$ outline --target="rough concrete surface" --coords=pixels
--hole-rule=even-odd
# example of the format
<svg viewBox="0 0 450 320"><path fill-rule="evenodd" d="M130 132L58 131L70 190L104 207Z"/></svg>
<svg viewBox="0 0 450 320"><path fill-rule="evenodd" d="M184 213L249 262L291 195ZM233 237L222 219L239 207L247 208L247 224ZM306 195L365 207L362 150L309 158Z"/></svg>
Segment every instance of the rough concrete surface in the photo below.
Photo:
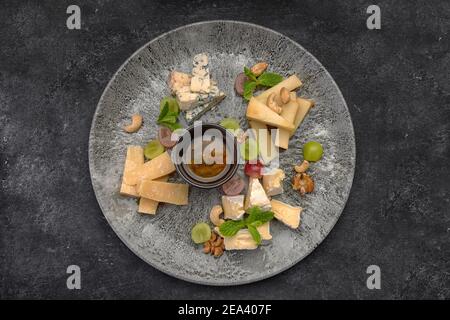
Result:
<svg viewBox="0 0 450 320"><path fill-rule="evenodd" d="M378 1L382 14L382 30L367 30L366 25L366 8L373 3L365 1L260 1L256 2L208 1L78 1L82 14L82 30L67 30L66 23L68 1L2 1L0 13L0 179L0 298L275 298L344 298L375 299L450 298L450 102L449 49L450 3L445 1ZM164 32L189 23L215 19L242 20L266 26L289 36L318 58L336 80L349 106L356 134L357 164L353 188L345 210L329 236L310 256L286 272L264 281L237 287L210 287L192 284L172 278L152 268L133 254L116 236L103 217L92 190L88 167L88 137L93 114L100 96L110 78L128 56L151 39ZM80 265L82 272L82 290L66 289L66 267L72 264ZM368 290L366 268L373 264L381 267L382 290Z"/></svg>

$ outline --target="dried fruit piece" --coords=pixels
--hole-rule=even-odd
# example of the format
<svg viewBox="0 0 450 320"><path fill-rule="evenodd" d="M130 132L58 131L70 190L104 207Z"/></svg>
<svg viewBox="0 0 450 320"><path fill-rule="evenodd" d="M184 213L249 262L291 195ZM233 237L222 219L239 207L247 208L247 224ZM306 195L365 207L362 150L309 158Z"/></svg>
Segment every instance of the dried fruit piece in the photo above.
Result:
<svg viewBox="0 0 450 320"><path fill-rule="evenodd" d="M234 86L237 94L241 96L245 95L244 94L244 85L247 80L248 82L248 79L245 73L239 73L236 78Z"/></svg>
<svg viewBox="0 0 450 320"><path fill-rule="evenodd" d="M238 195L242 192L245 186L245 184L243 180L239 175L236 175L233 177L227 182L222 186L222 189L225 194L229 196L233 196Z"/></svg>

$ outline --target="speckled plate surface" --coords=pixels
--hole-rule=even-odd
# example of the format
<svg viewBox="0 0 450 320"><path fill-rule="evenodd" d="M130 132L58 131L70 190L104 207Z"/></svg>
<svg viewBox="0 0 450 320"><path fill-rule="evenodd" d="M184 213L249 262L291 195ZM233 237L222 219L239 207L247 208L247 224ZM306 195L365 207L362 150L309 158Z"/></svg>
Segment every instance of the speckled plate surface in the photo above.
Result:
<svg viewBox="0 0 450 320"><path fill-rule="evenodd" d="M236 285L257 281L274 275L296 264L317 247L334 226L345 206L352 184L355 162L355 148L353 127L348 109L339 89L330 75L314 57L298 44L286 37L269 29L247 23L228 21L210 21L185 26L166 33L151 41L132 55L116 73L106 88L99 102L91 128L89 151L91 177L96 196L103 212L110 225L123 242L137 255L154 267L170 275L192 282L214 285ZM198 221L208 221L208 214L212 205L220 203L220 195L217 190L202 190L190 187L189 206L160 205L155 216L137 214L137 201L118 195L127 145L144 145L157 134L156 118L159 112L159 100L169 93L166 82L170 69L190 71L193 55L204 51L209 55L211 74L227 97L215 110L204 115L201 120L216 123L226 116L240 119L242 128L248 128L244 115L246 103L234 93L233 86L235 75L242 71L243 66L249 66L260 60L269 62L270 70L286 76L297 73L305 85L299 90L299 95L315 99L316 104L290 142L290 149L280 155L281 167L286 170L287 177L284 183L285 193L274 198L303 207L301 226L296 230L292 230L275 220L271 225L272 241L255 250L227 252L219 259L203 254L200 247L193 244L190 238L191 227ZM292 177L292 164L302 161L301 146L309 140L316 140L323 144L325 152L323 159L312 166L311 172L316 182L316 192L301 198L289 185ZM122 129L134 112L144 115L144 125L137 134L126 134ZM173 176L174 181L181 179Z"/></svg>

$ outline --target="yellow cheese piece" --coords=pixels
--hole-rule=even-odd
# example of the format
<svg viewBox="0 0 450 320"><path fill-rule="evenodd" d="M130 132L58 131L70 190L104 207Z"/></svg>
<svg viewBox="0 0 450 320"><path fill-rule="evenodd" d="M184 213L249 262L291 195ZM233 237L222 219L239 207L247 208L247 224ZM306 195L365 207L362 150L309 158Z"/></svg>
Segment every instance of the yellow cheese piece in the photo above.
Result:
<svg viewBox="0 0 450 320"><path fill-rule="evenodd" d="M296 75L292 75L278 84L266 90L256 97L260 102L265 103L267 102L267 99L271 93L276 93L276 102L280 105L282 105L279 95L281 88L285 87L288 91L292 91L302 86L302 82L301 81Z"/></svg>
<svg viewBox="0 0 450 320"><path fill-rule="evenodd" d="M278 156L278 151L273 142L271 134L266 125L257 121L249 121L249 124L254 133L254 135L258 144L258 147L261 158L266 165L271 161Z"/></svg>
<svg viewBox="0 0 450 320"><path fill-rule="evenodd" d="M272 209L270 210L274 213L274 217L288 226L294 229L299 227L300 221L300 215L302 211L302 207L294 207L280 201L272 199L271 202Z"/></svg>
<svg viewBox="0 0 450 320"><path fill-rule="evenodd" d="M123 183L121 184L120 193L123 196L125 196L137 198L139 197L139 195L135 186L125 185L127 184Z"/></svg>
<svg viewBox="0 0 450 320"><path fill-rule="evenodd" d="M272 110L263 103L257 100L256 98L252 97L249 102L247 109L246 115L249 120L255 120L265 124L273 126L279 128L283 128L289 130L294 130L294 125L286 120L278 114Z"/></svg>
<svg viewBox="0 0 450 320"><path fill-rule="evenodd" d="M290 92L290 101L282 107L282 111L280 115L286 120L293 124L299 107L297 101L296 92ZM291 130L279 129L277 132L278 136L277 136L275 145L286 150L288 149L289 142Z"/></svg>
<svg viewBox="0 0 450 320"><path fill-rule="evenodd" d="M188 194L189 186L186 184L171 183L146 179L141 181L139 189L139 193L141 197L151 199L156 201L169 203L179 205L188 205Z"/></svg>
<svg viewBox="0 0 450 320"><path fill-rule="evenodd" d="M309 111L314 105L314 101L301 98L297 98L298 108L294 121L294 128L291 132L290 136L294 135L295 132L302 122Z"/></svg>
<svg viewBox="0 0 450 320"><path fill-rule="evenodd" d="M134 171L138 168L144 164L144 151L142 147L138 146L128 146L127 151L123 173L123 183L127 184L128 185L135 185L135 183L130 183L130 177L133 176Z"/></svg>
<svg viewBox="0 0 450 320"><path fill-rule="evenodd" d="M130 185L136 185L139 181L144 179L153 180L160 177L167 175L175 171L175 167L168 152L164 152L164 153L149 161L143 164L135 170L129 176L126 183Z"/></svg>
<svg viewBox="0 0 450 320"><path fill-rule="evenodd" d="M139 213L148 214L156 214L156 212L159 202L151 199L144 198L140 198L139 203L138 211ZM155 180L160 181L166 182L168 180L168 176L165 176L157 179Z"/></svg>

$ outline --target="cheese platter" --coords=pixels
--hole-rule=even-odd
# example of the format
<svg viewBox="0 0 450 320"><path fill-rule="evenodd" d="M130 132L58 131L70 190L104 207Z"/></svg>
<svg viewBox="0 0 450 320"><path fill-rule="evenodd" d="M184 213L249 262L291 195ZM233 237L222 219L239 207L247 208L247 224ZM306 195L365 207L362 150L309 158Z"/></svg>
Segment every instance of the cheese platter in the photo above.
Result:
<svg viewBox="0 0 450 320"><path fill-rule="evenodd" d="M116 73L102 95L93 120L89 144L89 159L93 187L103 213L114 231L131 250L155 268L184 280L211 285L236 285L260 280L274 275L294 265L308 255L326 236L341 214L349 194L354 172L355 152L353 128L347 107L338 87L324 67L300 45L277 32L248 23L229 21L210 21L185 26L171 31L151 41L132 55ZM195 147L197 138L201 138L199 153ZM208 132L223 134L220 139Z"/></svg>

